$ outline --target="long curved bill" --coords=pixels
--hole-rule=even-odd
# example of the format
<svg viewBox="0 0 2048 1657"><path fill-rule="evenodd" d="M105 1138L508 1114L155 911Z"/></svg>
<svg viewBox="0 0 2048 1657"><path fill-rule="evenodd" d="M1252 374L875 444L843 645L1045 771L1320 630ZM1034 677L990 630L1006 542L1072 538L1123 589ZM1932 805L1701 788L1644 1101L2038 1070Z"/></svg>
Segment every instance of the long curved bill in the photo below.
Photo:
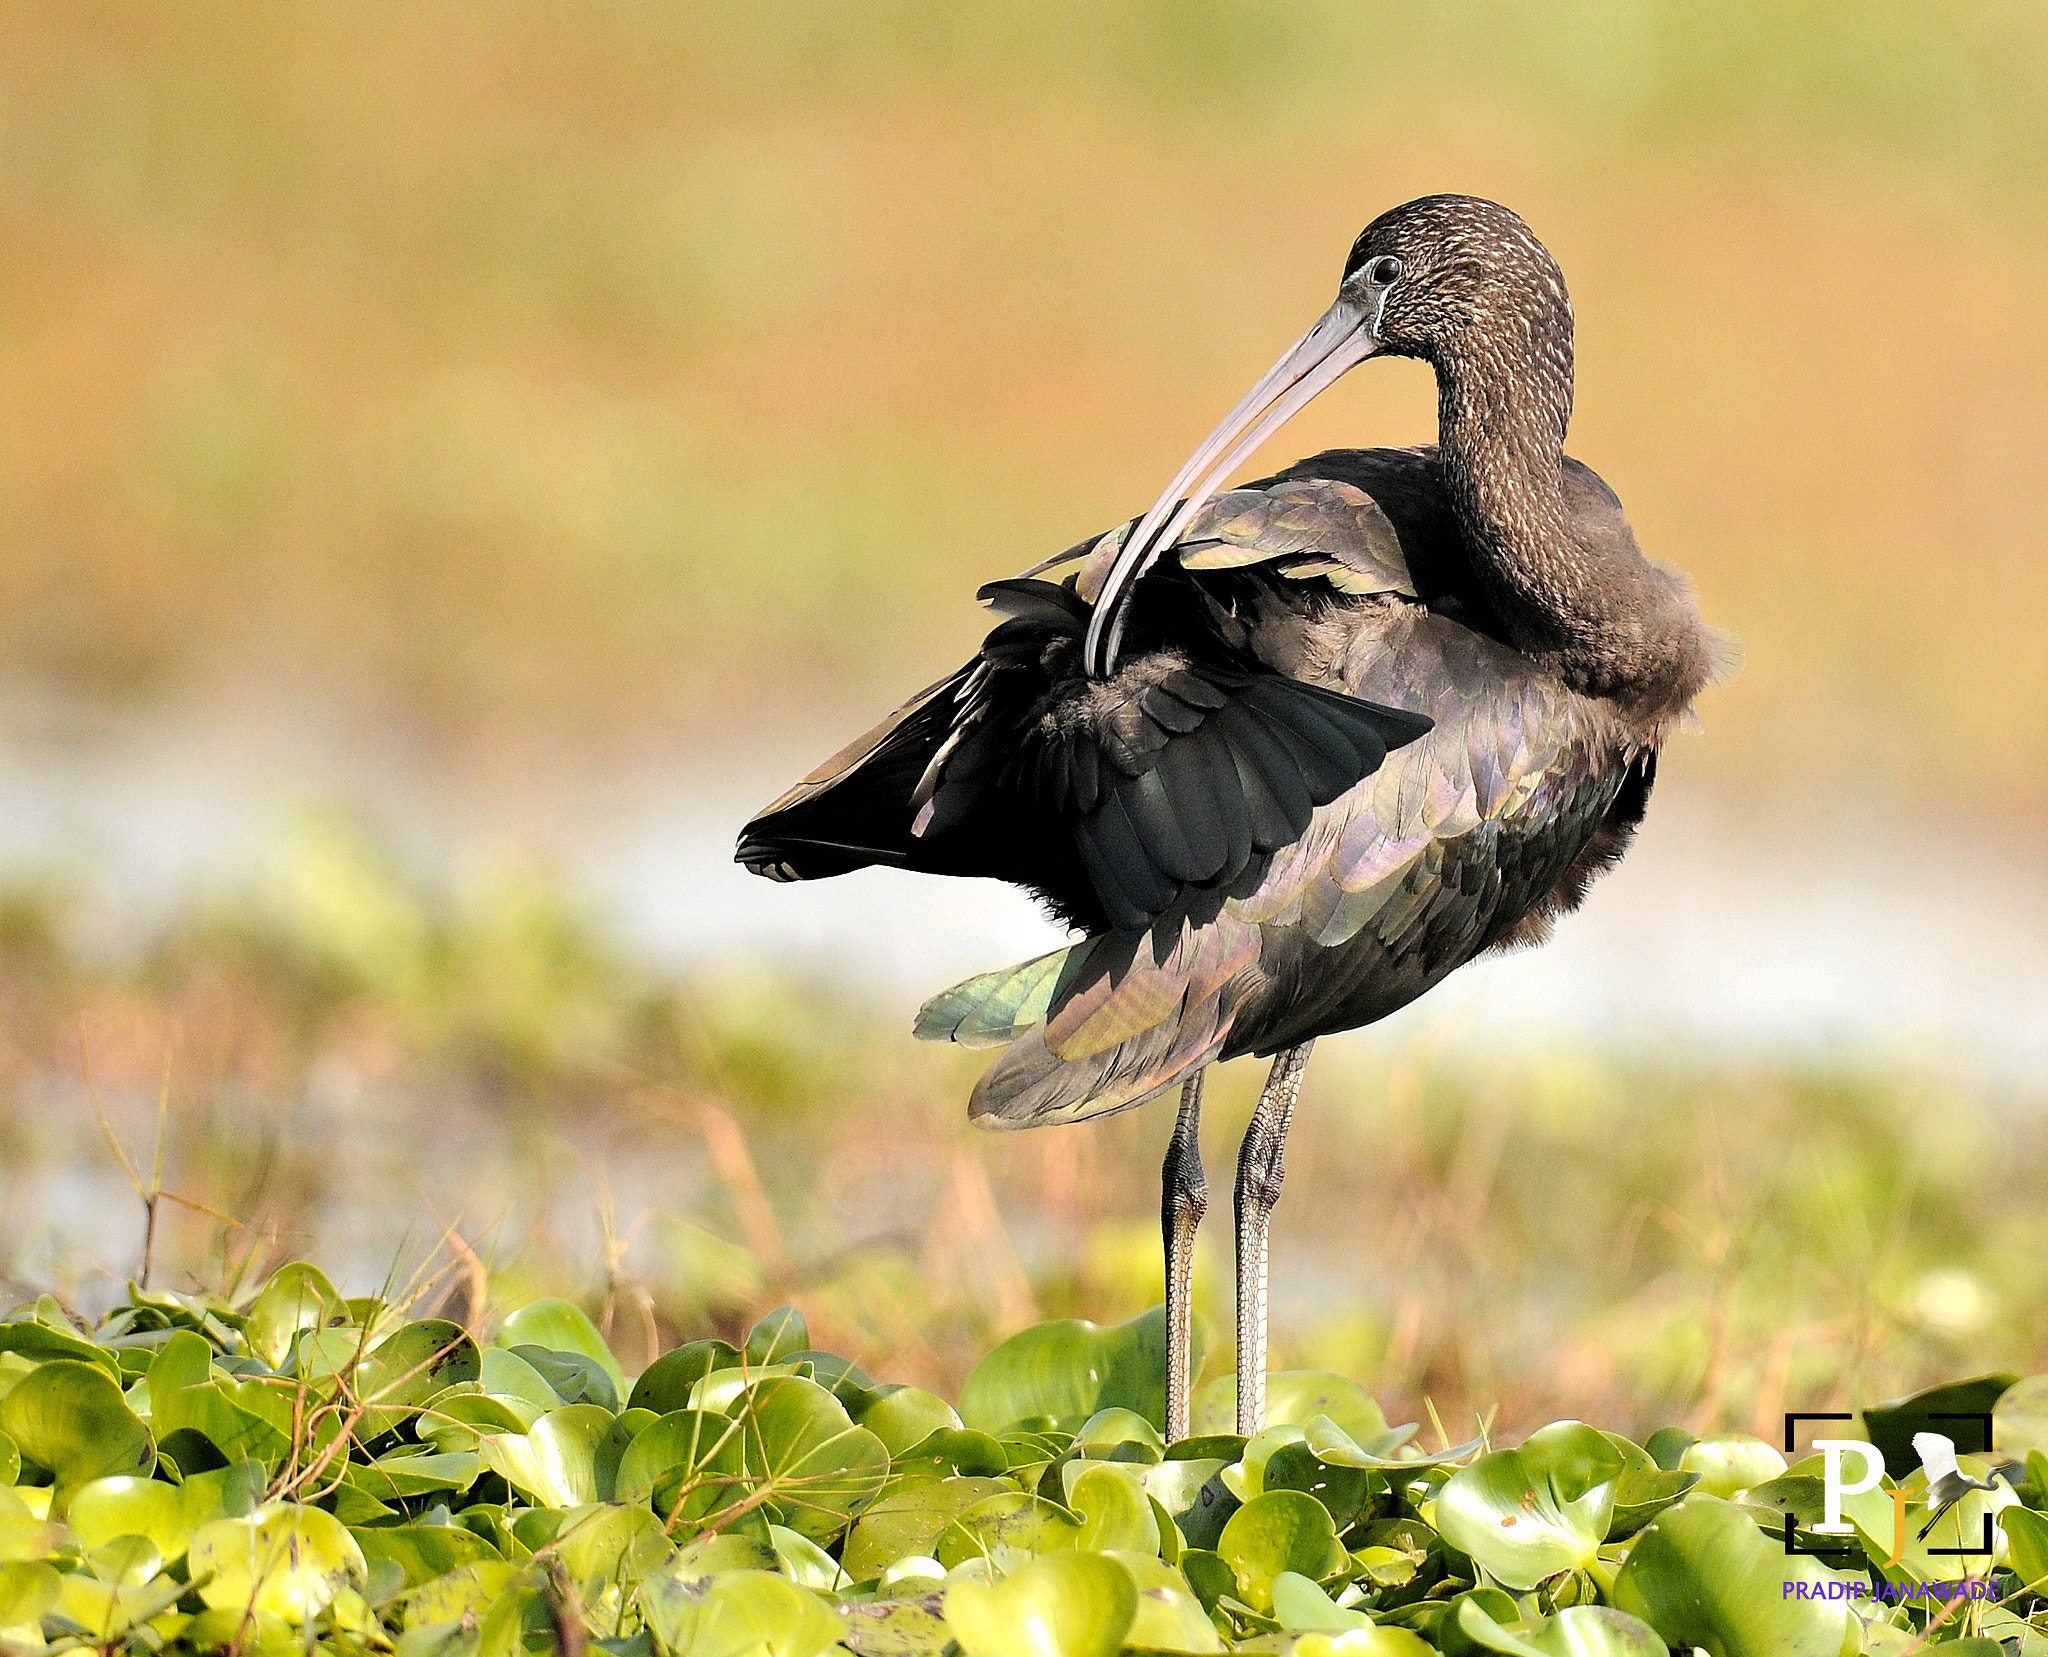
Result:
<svg viewBox="0 0 2048 1657"><path fill-rule="evenodd" d="M1176 541L1221 485L1264 441L1343 374L1379 350L1373 319L1363 305L1341 297L1272 367L1191 456L1127 539L1103 581L1084 643L1084 664L1089 675L1105 678L1113 669L1122 640L1129 599L1137 582Z"/></svg>

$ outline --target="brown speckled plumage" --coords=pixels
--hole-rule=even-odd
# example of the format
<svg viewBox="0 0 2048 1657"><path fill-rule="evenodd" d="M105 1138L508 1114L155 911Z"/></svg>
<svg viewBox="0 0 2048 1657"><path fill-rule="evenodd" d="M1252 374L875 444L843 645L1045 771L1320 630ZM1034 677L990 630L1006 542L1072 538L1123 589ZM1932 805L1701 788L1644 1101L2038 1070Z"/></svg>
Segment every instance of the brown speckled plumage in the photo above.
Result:
<svg viewBox="0 0 2048 1657"><path fill-rule="evenodd" d="M1624 849L1646 803L1658 749L1712 672L1719 650L1680 577L1644 559L1614 493L1563 450L1572 402L1572 310L1557 264L1512 212L1468 197L1430 197L1385 214L1362 233L1345 268L1346 293L1391 255L1402 264L1378 314L1380 349L1430 361L1440 384L1437 447L1328 452L1211 500L1129 596L1124 649L1106 678L1081 671L1080 631L1129 527L1074 549L1064 582L1013 580L985 590L1007 614L979 656L758 816L741 838L740 860L778 878L810 878L876 862L939 873L991 875L1028 886L1086 935L1067 950L962 984L927 1005L919 1033L1008 1048L975 1089L974 1116L996 1127L1071 1120L1133 1105L1219 1057L1278 1051L1386 1016L1483 951L1536 939Z"/></svg>

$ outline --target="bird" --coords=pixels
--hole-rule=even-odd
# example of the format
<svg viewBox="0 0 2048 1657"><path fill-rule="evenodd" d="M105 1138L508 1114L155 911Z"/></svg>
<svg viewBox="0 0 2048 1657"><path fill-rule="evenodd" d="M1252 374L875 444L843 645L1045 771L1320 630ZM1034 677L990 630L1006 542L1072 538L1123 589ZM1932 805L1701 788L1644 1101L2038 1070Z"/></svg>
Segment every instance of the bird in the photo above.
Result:
<svg viewBox="0 0 2048 1657"><path fill-rule="evenodd" d="M1086 1120L1180 1089L1162 1169L1161 1223L1166 1265L1165 1429L1176 1440L1190 1430L1192 1250L1209 1198L1197 1140L1208 1066L1247 1054L1273 1060L1238 1153L1235 1184L1237 1431L1249 1437L1265 1424L1271 1219L1284 1177L1284 1150L1313 1042L1388 1017L1475 957L1538 941L1628 847L1649 801L1661 748L1730 659L1731 644L1702 620L1687 577L1644 556L1616 493L1564 447L1573 404L1573 310L1559 265L1518 214L1480 197L1439 193L1380 213L1349 248L1334 301L1201 444L1144 515L979 591L1001 618L972 660L925 689L757 814L740 835L736 860L772 880L812 880L871 866L1008 881L1035 895L1073 940L1040 958L971 978L924 1004L917 1035L1004 1050L972 1089L969 1116L1002 1130ZM1350 368L1379 355L1423 360L1440 393L1434 445L1330 450L1233 489L1223 485L1276 430Z"/></svg>
<svg viewBox="0 0 2048 1657"><path fill-rule="evenodd" d="M1924 1541L1945 1513L1971 1491L1994 1493L2000 1479L2014 1492L2024 1475L2024 1467L2009 1460L1992 1465L1987 1479L1978 1480L1960 1470L1954 1442L1945 1435L1925 1431L1912 1435L1912 1445L1920 1458L1927 1481L1925 1499L1932 1512L1925 1526L1917 1534Z"/></svg>

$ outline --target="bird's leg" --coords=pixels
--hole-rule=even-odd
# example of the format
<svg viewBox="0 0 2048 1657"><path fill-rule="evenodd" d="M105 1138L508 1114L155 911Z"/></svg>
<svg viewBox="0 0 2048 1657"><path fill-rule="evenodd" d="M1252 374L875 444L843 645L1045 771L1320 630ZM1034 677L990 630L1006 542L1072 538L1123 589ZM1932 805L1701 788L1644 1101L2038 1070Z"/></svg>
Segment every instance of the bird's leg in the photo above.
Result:
<svg viewBox="0 0 2048 1657"><path fill-rule="evenodd" d="M1177 1119L1167 1149L1162 1172L1162 1207L1167 1301L1167 1440L1171 1442L1189 1436L1190 1420L1193 1255L1196 1233L1208 1207L1208 1189L1199 1151L1200 1103L1205 1070L1198 1070L1183 1083Z"/></svg>
<svg viewBox="0 0 2048 1657"><path fill-rule="evenodd" d="M1283 1050L1276 1058L1240 1148L1235 1189L1237 1296L1237 1431L1248 1438L1263 1427L1266 1396L1269 1225L1284 1177L1284 1148L1312 1041Z"/></svg>

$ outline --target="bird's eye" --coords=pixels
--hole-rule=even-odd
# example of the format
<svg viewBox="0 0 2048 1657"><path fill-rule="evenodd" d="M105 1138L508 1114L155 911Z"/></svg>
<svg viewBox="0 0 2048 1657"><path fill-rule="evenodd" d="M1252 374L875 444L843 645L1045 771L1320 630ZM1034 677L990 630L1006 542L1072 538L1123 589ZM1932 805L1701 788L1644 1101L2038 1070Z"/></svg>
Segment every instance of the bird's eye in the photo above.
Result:
<svg viewBox="0 0 2048 1657"><path fill-rule="evenodd" d="M1399 279L1403 273L1404 267L1402 260L1396 256L1383 256L1374 261L1368 268L1367 274L1370 281L1379 286L1389 286Z"/></svg>

